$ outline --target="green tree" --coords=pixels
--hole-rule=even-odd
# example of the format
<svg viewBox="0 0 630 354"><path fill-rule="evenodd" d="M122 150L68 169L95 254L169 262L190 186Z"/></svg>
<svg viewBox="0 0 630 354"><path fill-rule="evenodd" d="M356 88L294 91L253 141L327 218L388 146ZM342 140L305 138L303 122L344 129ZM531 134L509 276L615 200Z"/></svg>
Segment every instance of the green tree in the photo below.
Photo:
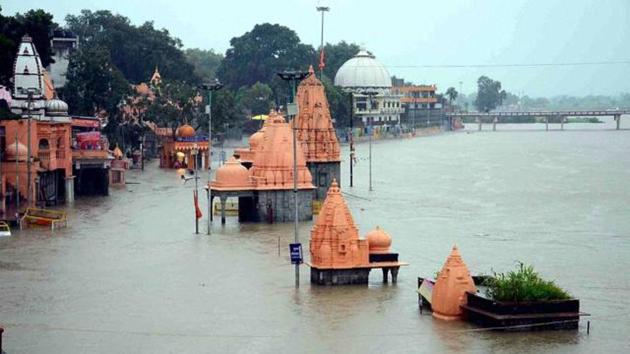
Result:
<svg viewBox="0 0 630 354"><path fill-rule="evenodd" d="M339 68L348 60L356 55L360 50L359 45L342 41L340 43L334 44L327 43L324 47L325 57L324 75L333 80ZM319 62L317 59L317 65Z"/></svg>
<svg viewBox="0 0 630 354"><path fill-rule="evenodd" d="M501 82L493 80L485 76L480 76L477 82L478 86L477 97L475 101L475 105L479 112L488 112L500 105L507 95L505 91L501 89Z"/></svg>
<svg viewBox="0 0 630 354"><path fill-rule="evenodd" d="M195 48L193 49L188 49L184 52L187 60L190 63L194 66L195 75L204 81L213 80L216 76L216 72L223 59L223 55L219 53L215 53L214 50L204 50Z"/></svg>
<svg viewBox="0 0 630 354"><path fill-rule="evenodd" d="M115 15L105 10L98 11L82 10L80 15L67 15L66 20L68 28L79 36L81 42L80 48L89 43L99 45L109 51L113 65L117 67L130 82L136 83L148 81L156 67L159 67L162 77L177 81L196 83L200 80L195 74L193 65L187 61L182 50L182 44L180 40L174 37L165 29L158 30L154 28L153 22L147 22L137 27L131 24L129 18L119 15Z"/></svg>
<svg viewBox="0 0 630 354"><path fill-rule="evenodd" d="M269 114L270 109L274 107L273 95L273 91L269 85L258 82L250 87L243 87L237 91L236 100L240 108L245 112L253 116L261 114Z"/></svg>
<svg viewBox="0 0 630 354"><path fill-rule="evenodd" d="M191 124L195 124L200 113L201 102L196 102L197 89L193 86L183 82L169 80L165 80L159 87L154 89L154 97L145 101L147 106L142 115L142 120L155 122L158 126L175 128L184 123ZM138 102L143 105L143 99Z"/></svg>
<svg viewBox="0 0 630 354"><path fill-rule="evenodd" d="M348 127L350 124L350 114L351 110L350 99L350 95L342 91L342 89L334 85L328 77L324 77L323 83L328 101L332 117L335 121L335 126L339 128L344 127Z"/></svg>
<svg viewBox="0 0 630 354"><path fill-rule="evenodd" d="M448 98L449 104L452 104L453 100L454 102L458 96L458 93L454 87L449 87L446 92L445 94Z"/></svg>
<svg viewBox="0 0 630 354"><path fill-rule="evenodd" d="M117 114L119 105L130 92L130 85L119 70L113 65L107 49L99 46L91 45L85 45L82 49L71 54L67 74L68 81L64 90L64 99L68 102L70 113L92 116L101 110L108 112L111 117Z"/></svg>
<svg viewBox="0 0 630 354"><path fill-rule="evenodd" d="M239 37L232 38L230 42L231 47L226 51L225 57L218 70L217 74L223 83L230 89L234 90L244 86L250 86L258 82L270 85L277 95L280 91L279 85L274 83L277 72L288 69L306 69L315 57L315 51L312 46L301 43L297 34L289 28L275 24L256 24L252 30Z"/></svg>
<svg viewBox="0 0 630 354"><path fill-rule="evenodd" d="M228 89L223 89L214 92L212 96L212 124L213 132L225 132L228 127L234 128L237 127L242 127L244 120L244 115L238 112L236 101L234 92ZM199 120L200 124L204 127L208 125L208 114L203 114Z"/></svg>
<svg viewBox="0 0 630 354"><path fill-rule="evenodd" d="M48 13L43 10L31 10L22 15L18 13L14 16L4 17L1 13L2 10L0 6L0 82L9 83L13 75L13 67L19 44L23 36L27 34L31 37L40 57L43 66L45 67L54 62L49 35L58 25L54 23L52 14Z"/></svg>

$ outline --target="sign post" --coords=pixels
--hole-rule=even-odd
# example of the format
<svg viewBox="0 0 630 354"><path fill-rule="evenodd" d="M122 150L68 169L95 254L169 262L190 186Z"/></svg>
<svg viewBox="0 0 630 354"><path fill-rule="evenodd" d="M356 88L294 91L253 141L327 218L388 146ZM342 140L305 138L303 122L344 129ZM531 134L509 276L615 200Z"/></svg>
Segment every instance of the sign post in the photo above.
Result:
<svg viewBox="0 0 630 354"><path fill-rule="evenodd" d="M289 249L290 253L291 263L294 264L298 265L303 263L303 258L302 247L301 243L290 243L289 245Z"/></svg>

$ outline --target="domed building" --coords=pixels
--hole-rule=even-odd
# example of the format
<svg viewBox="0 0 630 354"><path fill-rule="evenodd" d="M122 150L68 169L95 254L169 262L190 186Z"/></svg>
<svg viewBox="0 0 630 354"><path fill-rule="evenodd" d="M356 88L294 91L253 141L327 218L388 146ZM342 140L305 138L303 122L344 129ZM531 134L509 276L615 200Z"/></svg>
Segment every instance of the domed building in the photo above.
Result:
<svg viewBox="0 0 630 354"><path fill-rule="evenodd" d="M335 76L334 83L345 90L354 94L353 104L354 110L354 120L360 124L353 124L359 127L375 126L387 129L400 124L400 116L403 111L400 100L402 96L391 92L392 83L390 75L386 67L377 60L373 54L365 50L361 50L355 56L344 63L338 70Z"/></svg>
<svg viewBox="0 0 630 354"><path fill-rule="evenodd" d="M174 138L172 131L164 133L162 137L162 145L160 153L160 166L167 168L208 169L208 136L205 134L198 134L194 128L186 123L178 127L175 131ZM158 134L160 133L154 128L153 130Z"/></svg>
<svg viewBox="0 0 630 354"><path fill-rule="evenodd" d="M239 221L246 222L289 222L294 220L295 212L293 200L294 195L293 188L293 142L291 128L282 115L272 110L262 130L251 136L249 152L253 161L249 170L242 163L234 159L220 168L210 186L212 199L216 197L220 198L222 213L222 222L225 222L225 205L227 198L235 197L239 198ZM310 172L306 164L300 143L296 147L297 156L298 220L303 221L312 220L313 185Z"/></svg>
<svg viewBox="0 0 630 354"><path fill-rule="evenodd" d="M390 236L379 227L367 234L366 239L360 239L358 229L354 222L352 214L343 197L337 182L333 180L321 209L319 215L312 228L310 242L310 260L307 264L311 267L311 283L324 285L367 284L370 270L376 268L381 268L383 273L383 281L387 283L387 274L391 272L393 282L396 282L399 268L408 264L398 261L398 254L390 251L392 241Z"/></svg>

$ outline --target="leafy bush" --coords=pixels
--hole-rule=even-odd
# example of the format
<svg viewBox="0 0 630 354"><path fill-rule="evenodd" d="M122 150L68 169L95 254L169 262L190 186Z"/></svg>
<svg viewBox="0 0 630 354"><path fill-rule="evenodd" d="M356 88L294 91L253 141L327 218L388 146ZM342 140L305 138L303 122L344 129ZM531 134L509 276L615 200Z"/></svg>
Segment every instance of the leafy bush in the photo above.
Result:
<svg viewBox="0 0 630 354"><path fill-rule="evenodd" d="M488 287L487 291L487 295L491 298L498 301L512 301L516 302L529 301L558 300L570 299L571 297L567 292L560 288L552 281L546 281L540 278L539 274L535 271L532 266L526 266L522 263L519 263L519 268L515 271L511 271L507 273L494 273L494 275L485 281L484 285Z"/></svg>

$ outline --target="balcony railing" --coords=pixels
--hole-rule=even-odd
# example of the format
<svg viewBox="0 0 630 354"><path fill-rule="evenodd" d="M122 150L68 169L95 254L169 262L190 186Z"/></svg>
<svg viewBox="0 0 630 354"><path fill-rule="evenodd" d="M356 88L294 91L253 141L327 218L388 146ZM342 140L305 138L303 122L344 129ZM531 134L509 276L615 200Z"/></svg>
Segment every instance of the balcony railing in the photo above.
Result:
<svg viewBox="0 0 630 354"><path fill-rule="evenodd" d="M40 161L50 161L50 159L51 155L50 150L46 149L47 150L40 150L38 154L38 157Z"/></svg>

